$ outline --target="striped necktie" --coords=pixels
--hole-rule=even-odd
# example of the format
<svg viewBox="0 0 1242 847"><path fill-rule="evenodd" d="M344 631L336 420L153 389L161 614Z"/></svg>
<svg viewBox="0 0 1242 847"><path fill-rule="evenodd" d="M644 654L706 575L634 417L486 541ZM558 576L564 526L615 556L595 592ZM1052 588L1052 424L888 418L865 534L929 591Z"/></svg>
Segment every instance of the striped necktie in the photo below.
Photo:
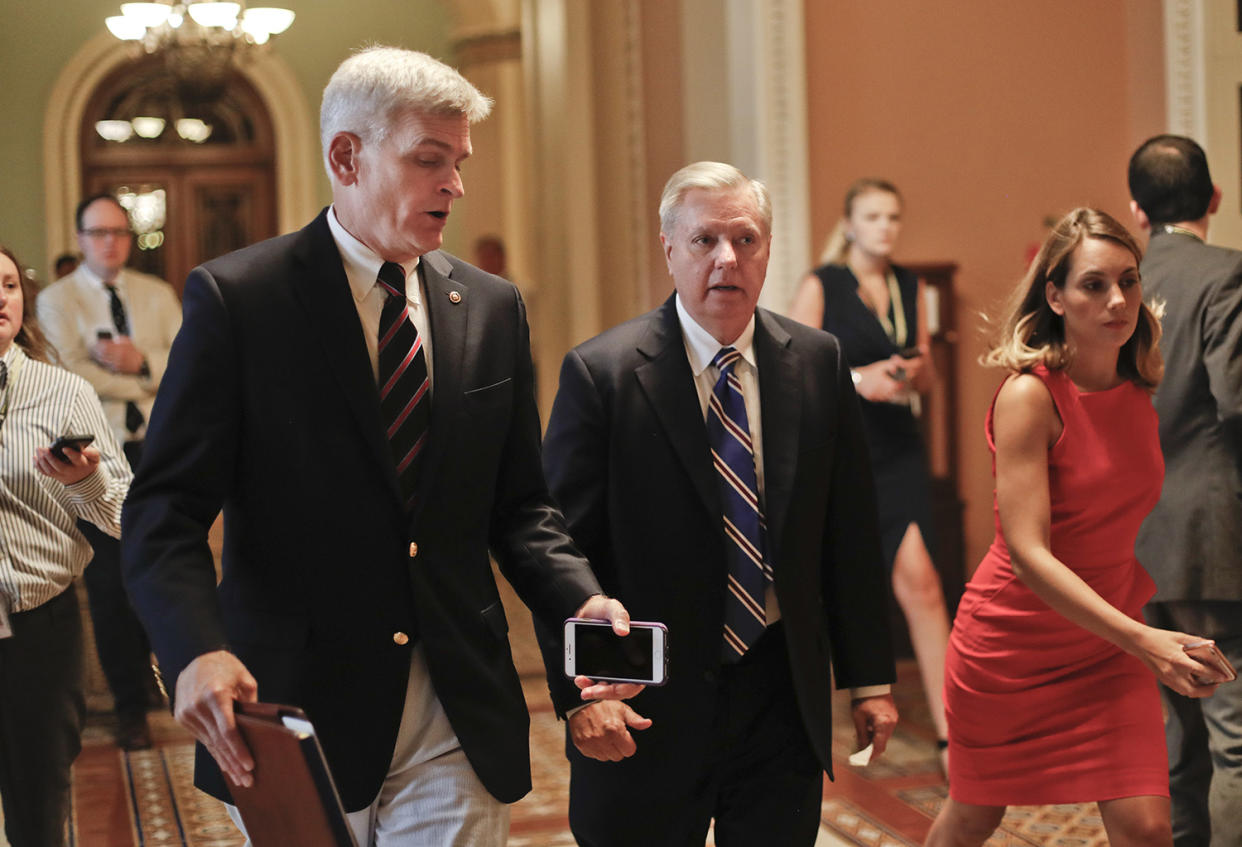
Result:
<svg viewBox="0 0 1242 847"><path fill-rule="evenodd" d="M706 425L721 498L728 570L723 647L724 662L737 661L755 642L766 628L765 590L772 577L771 565L766 559L765 525L759 502L753 447L741 384L733 368L742 356L735 348L725 347L712 359L719 372L709 403Z"/></svg>
<svg viewBox="0 0 1242 847"><path fill-rule="evenodd" d="M385 262L379 271L378 282L388 295L380 316L378 350L378 381L382 415L390 448L396 465L399 484L406 510L413 509L420 455L427 436L430 407L428 369L420 335L409 317L404 269L398 264Z"/></svg>

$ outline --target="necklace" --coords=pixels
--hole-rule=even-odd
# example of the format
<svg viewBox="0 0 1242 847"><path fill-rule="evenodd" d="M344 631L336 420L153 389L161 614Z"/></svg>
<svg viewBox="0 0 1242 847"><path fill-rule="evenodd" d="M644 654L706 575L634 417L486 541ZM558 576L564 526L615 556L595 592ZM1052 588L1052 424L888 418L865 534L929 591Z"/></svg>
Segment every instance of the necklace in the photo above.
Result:
<svg viewBox="0 0 1242 847"><path fill-rule="evenodd" d="M1190 237L1197 241L1201 242L1204 240L1195 232L1186 228L1171 224L1163 224L1164 231L1169 234L1176 234Z"/></svg>

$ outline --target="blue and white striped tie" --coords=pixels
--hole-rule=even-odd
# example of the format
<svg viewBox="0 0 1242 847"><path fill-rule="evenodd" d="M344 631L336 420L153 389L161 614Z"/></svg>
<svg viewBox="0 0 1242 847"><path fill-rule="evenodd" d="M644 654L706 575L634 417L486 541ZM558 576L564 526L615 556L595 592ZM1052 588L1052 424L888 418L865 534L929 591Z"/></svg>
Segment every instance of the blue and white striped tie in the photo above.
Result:
<svg viewBox="0 0 1242 847"><path fill-rule="evenodd" d="M759 501L753 447L741 384L733 368L742 355L732 347L721 348L712 363L720 370L709 403L706 425L721 497L728 572L723 648L725 662L737 661L755 642L766 628L765 589L772 578L772 568L766 557L765 525Z"/></svg>

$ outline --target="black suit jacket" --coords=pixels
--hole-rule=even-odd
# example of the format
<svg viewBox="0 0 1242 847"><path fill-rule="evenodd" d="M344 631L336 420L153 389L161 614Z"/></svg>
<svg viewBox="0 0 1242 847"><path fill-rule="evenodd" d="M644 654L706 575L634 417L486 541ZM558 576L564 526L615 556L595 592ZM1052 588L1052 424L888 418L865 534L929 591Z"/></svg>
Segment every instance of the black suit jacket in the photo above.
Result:
<svg viewBox="0 0 1242 847"><path fill-rule="evenodd" d="M589 558L605 590L624 601L633 618L667 623L670 649L669 682L663 688L649 688L632 701L635 711L654 720L652 728L636 734L638 753L619 764L586 760L569 744L575 791L608 792L625 809L624 796L684 784L706 758L720 661L725 599L726 565L720 503L701 410L678 321L673 297L659 308L588 341L567 354L544 446L544 464L550 488L565 512L573 537ZM881 558L873 485L857 402L846 362L834 337L759 308L754 337L762 417L765 508L769 544L797 699L807 733L821 765L831 774L831 663L841 688L886 683L895 677L886 609L886 572ZM559 642L543 639L553 698L561 712L580 702L563 676Z"/></svg>
<svg viewBox="0 0 1242 847"><path fill-rule="evenodd" d="M434 351L431 416L418 511L403 514L394 467L381 422L378 394L355 305L324 213L306 228L206 263L191 273L184 293L184 317L151 419L143 462L124 508L123 549L126 582L170 685L195 656L224 646L236 653L258 680L260 699L301 705L314 722L347 809L361 809L375 797L389 765L402 711L411 645L396 644L395 633L414 634L423 645L435 689L474 769L488 790L502 801L513 802L530 789L527 712L511 656L506 621L489 562L488 549L535 616L555 627L599 587L564 530L563 518L550 501L540 466L539 428L524 306L514 286L437 250L422 257ZM196 775L200 787L225 799L225 783L211 758L200 748ZM223 574L218 588L206 531L224 508Z"/></svg>

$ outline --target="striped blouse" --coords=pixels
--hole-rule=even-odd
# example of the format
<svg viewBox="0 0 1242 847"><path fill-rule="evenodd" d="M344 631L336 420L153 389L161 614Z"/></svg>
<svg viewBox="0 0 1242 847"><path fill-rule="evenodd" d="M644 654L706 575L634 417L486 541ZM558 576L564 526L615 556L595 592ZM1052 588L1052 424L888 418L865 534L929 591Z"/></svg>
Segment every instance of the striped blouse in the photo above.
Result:
<svg viewBox="0 0 1242 847"><path fill-rule="evenodd" d="M6 385L0 391L0 409L7 410L0 422L0 590L11 611L28 611L61 594L92 558L92 548L74 523L83 518L119 538L121 507L133 476L101 409L97 394L85 380L64 369L28 358L15 342L2 357ZM47 446L64 434L93 434L102 460L95 473L69 487L42 474L34 466L36 447Z"/></svg>

